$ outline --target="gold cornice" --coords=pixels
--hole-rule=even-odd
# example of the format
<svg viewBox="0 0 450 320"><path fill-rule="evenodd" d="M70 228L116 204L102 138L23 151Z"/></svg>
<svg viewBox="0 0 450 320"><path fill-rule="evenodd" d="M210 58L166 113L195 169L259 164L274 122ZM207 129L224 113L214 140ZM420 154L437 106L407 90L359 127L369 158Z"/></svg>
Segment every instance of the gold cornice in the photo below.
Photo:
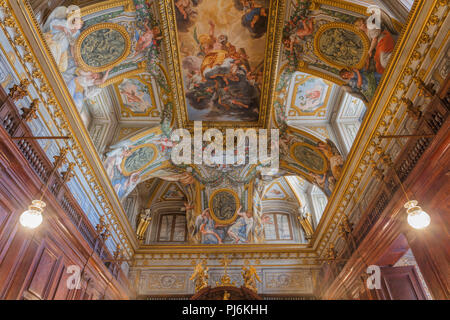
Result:
<svg viewBox="0 0 450 320"><path fill-rule="evenodd" d="M136 255L141 254L195 254L193 253L202 254L211 254L209 255L228 253L273 253L296 254L305 253L314 255L314 250L307 244L219 244L217 245L142 245L135 253Z"/></svg>
<svg viewBox="0 0 450 320"><path fill-rule="evenodd" d="M98 3L97 3L81 8L81 15L84 16L101 11L117 7L124 7L124 11L129 12L131 12L135 10L134 4L133 0L109 0Z"/></svg>
<svg viewBox="0 0 450 320"><path fill-rule="evenodd" d="M278 267L291 269L292 268L310 270L320 270L320 267L323 263L314 258L299 258L303 261L309 261L309 263L303 262L305 263L298 264L293 263L291 264L287 263L283 264L266 262L268 263L255 263L251 264L255 267L268 268L273 268ZM153 269L178 269L176 268L185 269L192 269L192 263L180 264L156 264L155 261L160 259L146 258L142 258L134 261L143 261L143 264L139 263L132 266L132 270ZM210 262L215 258L211 257L212 258L208 258L209 267L220 267L220 264L215 265ZM242 268L242 264L231 264L227 267L232 268ZM260 262L266 260L263 258L257 258ZM275 257L270 260L277 260ZM183 259L173 259L176 260L185 260ZM246 258L242 260L246 260ZM192 261L191 259L188 260Z"/></svg>

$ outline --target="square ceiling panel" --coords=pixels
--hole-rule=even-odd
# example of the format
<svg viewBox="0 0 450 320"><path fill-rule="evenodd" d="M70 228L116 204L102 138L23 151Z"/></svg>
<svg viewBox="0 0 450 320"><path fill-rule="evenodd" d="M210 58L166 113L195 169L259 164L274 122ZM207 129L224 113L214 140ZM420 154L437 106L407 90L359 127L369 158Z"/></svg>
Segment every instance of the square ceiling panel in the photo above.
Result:
<svg viewBox="0 0 450 320"><path fill-rule="evenodd" d="M163 9L168 21L166 32L177 40L171 41L169 53L178 64L173 65L174 77L178 99L177 114L180 126L191 127L194 121L205 121L207 126L222 127L249 126L253 127L264 125L271 95L269 90L274 84L275 64L272 58L275 52L275 30L281 31L281 25L276 29L278 12L281 8L267 0L244 1L236 0L208 1L209 0L166 3Z"/></svg>

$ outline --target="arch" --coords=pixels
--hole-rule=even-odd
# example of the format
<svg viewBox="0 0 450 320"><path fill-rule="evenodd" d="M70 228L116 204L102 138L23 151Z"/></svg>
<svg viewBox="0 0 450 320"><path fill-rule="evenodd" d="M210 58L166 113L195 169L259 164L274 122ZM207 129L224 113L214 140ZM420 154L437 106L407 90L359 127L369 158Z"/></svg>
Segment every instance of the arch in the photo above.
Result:
<svg viewBox="0 0 450 320"><path fill-rule="evenodd" d="M323 190L325 194L329 197L334 190L334 186L339 180L343 164L343 158L339 151L332 141L328 139L324 141L317 138L301 130L288 126L280 140L280 168L288 172L294 173L296 175L300 175ZM305 151L299 150L296 154L296 150L301 148Z"/></svg>
<svg viewBox="0 0 450 320"><path fill-rule="evenodd" d="M139 133L112 146L111 151L106 154L104 165L113 187L120 200L125 197L140 183L152 178L158 177L164 180L175 181L180 181L184 184L191 184L194 180L189 172L181 172L170 163L170 152L172 144L159 126ZM136 170L126 170L127 159L132 164L129 166ZM138 155L134 154L141 151L144 146L148 146L147 152L142 152Z"/></svg>

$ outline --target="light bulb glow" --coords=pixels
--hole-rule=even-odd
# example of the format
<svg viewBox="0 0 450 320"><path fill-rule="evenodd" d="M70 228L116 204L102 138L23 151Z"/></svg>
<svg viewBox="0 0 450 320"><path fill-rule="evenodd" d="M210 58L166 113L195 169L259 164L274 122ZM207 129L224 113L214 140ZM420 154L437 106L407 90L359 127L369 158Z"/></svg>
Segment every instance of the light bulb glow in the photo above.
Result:
<svg viewBox="0 0 450 320"><path fill-rule="evenodd" d="M37 227L42 223L43 219L42 215L43 209L46 205L45 202L38 200L33 200L31 205L29 206L28 210L24 211L21 215L19 221L21 225L28 228L33 229Z"/></svg>
<svg viewBox="0 0 450 320"><path fill-rule="evenodd" d="M430 216L418 206L417 205L417 201L413 200L409 201L404 205L407 210L408 215L407 220L409 225L414 228L417 229L421 229L425 228L430 224L431 220Z"/></svg>

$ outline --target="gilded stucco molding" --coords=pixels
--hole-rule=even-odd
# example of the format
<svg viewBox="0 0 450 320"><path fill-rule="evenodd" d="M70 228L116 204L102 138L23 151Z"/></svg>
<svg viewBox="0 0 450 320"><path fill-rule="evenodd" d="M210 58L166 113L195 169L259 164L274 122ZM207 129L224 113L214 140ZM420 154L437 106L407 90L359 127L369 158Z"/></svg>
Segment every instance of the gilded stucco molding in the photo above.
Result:
<svg viewBox="0 0 450 320"><path fill-rule="evenodd" d="M272 261L277 259L292 260L300 264L317 264L317 256L313 249L307 244L241 244L239 245L227 244L221 245L192 245L188 246L180 245L171 246L157 245L149 245L143 246L136 251L135 261L142 261L141 264L146 264L145 261L153 261L161 263L164 261L178 260L179 261L191 259L219 259L226 256L232 256L234 260L241 259L255 259L268 260Z"/></svg>
<svg viewBox="0 0 450 320"><path fill-rule="evenodd" d="M208 201L211 217L215 220L217 224L222 224L226 225L230 224L236 220L237 218L237 209L236 211L231 218L224 220L222 220L218 217L216 212L214 212L213 200L216 195L222 192L224 192L232 195L234 199L236 207L240 205L240 200L238 195L234 190L226 188L221 188L212 192L210 196Z"/></svg>
<svg viewBox="0 0 450 320"><path fill-rule="evenodd" d="M124 11L129 12L135 11L134 3L133 0L109 0L98 3L97 3L81 8L81 15L84 16L92 14L100 11L107 10L113 8L119 7L123 7Z"/></svg>

